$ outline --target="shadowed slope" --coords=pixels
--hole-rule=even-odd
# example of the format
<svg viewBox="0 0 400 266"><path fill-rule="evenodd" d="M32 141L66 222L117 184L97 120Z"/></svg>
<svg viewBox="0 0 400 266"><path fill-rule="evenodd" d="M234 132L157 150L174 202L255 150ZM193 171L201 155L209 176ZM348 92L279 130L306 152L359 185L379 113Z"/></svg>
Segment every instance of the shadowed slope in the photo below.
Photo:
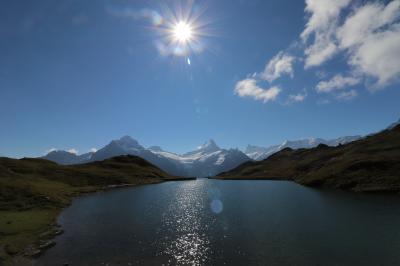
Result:
<svg viewBox="0 0 400 266"><path fill-rule="evenodd" d="M14 200L22 195L51 196L50 194L58 193L57 189L53 188L47 191L46 186L54 185L69 187L65 192L69 192L69 190L80 189L84 187L100 187L118 184L132 184L149 183L174 178L143 159L133 156L120 156L103 161L71 166L63 166L46 160L26 158L18 160L7 158L0 158L0 208L3 209L18 207L18 203L13 204ZM35 203L33 199L30 205ZM5 194L10 196L5 198ZM29 202L24 202L24 204L29 204ZM64 190L59 193L63 194Z"/></svg>
<svg viewBox="0 0 400 266"><path fill-rule="evenodd" d="M68 205L74 197L82 193L100 190L112 186L136 185L147 184L176 179L143 159L135 156L121 156L101 161L79 165L63 166L46 160L26 158L18 160L7 158L0 158L0 260L13 261L14 265L24 265L20 260L24 255L30 256L39 254L40 250L52 244L50 240L57 231L54 226L55 219L62 208Z"/></svg>
<svg viewBox="0 0 400 266"><path fill-rule="evenodd" d="M242 165L230 171L217 176L217 178L224 179L262 179L293 180L301 184L313 186L323 186L327 187L348 189L358 191L400 191L400 124L395 127L367 137L360 140L336 147L329 147L324 144L312 149L302 149L294 150L287 148L271 156L267 159L259 162L250 162Z"/></svg>

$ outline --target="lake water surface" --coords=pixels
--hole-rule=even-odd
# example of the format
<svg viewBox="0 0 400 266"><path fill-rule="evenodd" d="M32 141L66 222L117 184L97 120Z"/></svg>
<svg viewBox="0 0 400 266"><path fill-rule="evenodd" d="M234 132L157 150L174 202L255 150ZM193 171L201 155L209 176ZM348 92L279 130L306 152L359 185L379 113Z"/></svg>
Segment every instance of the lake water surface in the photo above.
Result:
<svg viewBox="0 0 400 266"><path fill-rule="evenodd" d="M275 181L227 181L199 179L194 181L178 181L120 189L89 195L76 199L71 206L62 213L58 222L66 232L56 238L57 244L38 259L37 265L57 266L63 264L88 266L95 265L303 265L400 265L400 195L371 195L311 189L291 182Z"/></svg>

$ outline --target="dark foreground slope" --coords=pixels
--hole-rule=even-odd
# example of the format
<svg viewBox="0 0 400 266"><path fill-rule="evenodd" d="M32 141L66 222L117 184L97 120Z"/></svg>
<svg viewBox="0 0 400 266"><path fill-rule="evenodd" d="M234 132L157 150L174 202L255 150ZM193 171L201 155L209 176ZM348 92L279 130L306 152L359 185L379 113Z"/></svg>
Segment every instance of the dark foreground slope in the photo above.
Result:
<svg viewBox="0 0 400 266"><path fill-rule="evenodd" d="M42 159L20 159L0 158L0 266L4 260L9 263L16 258L20 259L25 255L30 256L39 253L40 249L52 244L50 240L58 230L54 227L55 219L62 208L68 205L73 197L81 193L101 190L110 186L147 184L176 179L139 157L131 156L119 156L104 161L72 166L64 166ZM13 264L24 264L21 260Z"/></svg>
<svg viewBox="0 0 400 266"><path fill-rule="evenodd" d="M393 128L345 145L334 147L329 147L324 144L312 149L305 149L293 150L288 148L281 151L260 162L252 162L246 163L228 172L222 174L216 177L222 179L261 179L292 180L304 185L317 186L346 189L357 191L400 191L400 124Z"/></svg>

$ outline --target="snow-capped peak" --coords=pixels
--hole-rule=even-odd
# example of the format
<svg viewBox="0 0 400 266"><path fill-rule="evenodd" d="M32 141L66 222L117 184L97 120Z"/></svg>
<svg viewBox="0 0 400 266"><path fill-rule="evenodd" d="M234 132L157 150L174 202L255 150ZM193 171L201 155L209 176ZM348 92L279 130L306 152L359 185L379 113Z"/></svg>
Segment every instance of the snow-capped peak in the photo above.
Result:
<svg viewBox="0 0 400 266"><path fill-rule="evenodd" d="M164 150L159 146L152 146L148 148L148 150L157 152L161 152Z"/></svg>
<svg viewBox="0 0 400 266"><path fill-rule="evenodd" d="M221 150L220 149L213 139L211 139L209 140L202 145L198 147L198 150L202 150L213 151Z"/></svg>
<svg viewBox="0 0 400 266"><path fill-rule="evenodd" d="M279 145L276 145L268 147L261 147L252 145L248 145L245 151L245 154L249 157L254 160L260 160L264 159L271 154L275 152L276 152L279 147Z"/></svg>
<svg viewBox="0 0 400 266"><path fill-rule="evenodd" d="M122 137L118 140L120 143L133 144L138 144L138 142L134 139L131 137L127 135Z"/></svg>
<svg viewBox="0 0 400 266"><path fill-rule="evenodd" d="M282 143L283 144L267 147L266 148L248 145L248 146L245 152L247 156L255 160L262 160L266 158L272 154L281 150L285 148L289 148L296 149L305 148L307 149L316 147L320 144L324 144L330 146L336 146L340 144L345 144L357 140L361 138L361 136L347 136L338 138L327 140L320 138L309 138L297 140L287 140Z"/></svg>
<svg viewBox="0 0 400 266"><path fill-rule="evenodd" d="M129 136L124 136L119 139L114 141L120 146L120 147L126 150L133 149L143 149L143 148L136 140Z"/></svg>
<svg viewBox="0 0 400 266"><path fill-rule="evenodd" d="M293 140L287 140L285 141L281 144L279 149L282 149L288 147L293 149L306 148L314 147L321 143L325 143L326 141L322 139L318 138L305 138L307 139Z"/></svg>
<svg viewBox="0 0 400 266"><path fill-rule="evenodd" d="M212 138L195 150L181 155L162 150L160 146L154 146L147 148L143 147L134 139L129 136L125 136L119 139L113 140L108 144L94 153L89 153L78 156L74 154L66 152L54 152L43 158L54 161L61 164L77 164L101 160L127 154L138 156L157 166L163 170L173 175L182 176L193 176L200 177L211 176L232 169L249 160L249 157L237 149L230 149L228 150L219 148Z"/></svg>
<svg viewBox="0 0 400 266"><path fill-rule="evenodd" d="M250 153L257 152L265 150L265 148L253 145L248 144L245 150L245 153Z"/></svg>

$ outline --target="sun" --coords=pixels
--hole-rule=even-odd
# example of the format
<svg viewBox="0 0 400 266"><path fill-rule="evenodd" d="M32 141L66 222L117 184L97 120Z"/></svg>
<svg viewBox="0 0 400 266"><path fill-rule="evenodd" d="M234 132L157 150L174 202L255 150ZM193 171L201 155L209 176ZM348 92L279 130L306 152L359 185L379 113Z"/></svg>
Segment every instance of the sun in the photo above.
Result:
<svg viewBox="0 0 400 266"><path fill-rule="evenodd" d="M176 41L178 41L182 43L186 43L190 41L193 35L193 30L190 24L186 22L182 21L179 21L173 28L173 35Z"/></svg>

